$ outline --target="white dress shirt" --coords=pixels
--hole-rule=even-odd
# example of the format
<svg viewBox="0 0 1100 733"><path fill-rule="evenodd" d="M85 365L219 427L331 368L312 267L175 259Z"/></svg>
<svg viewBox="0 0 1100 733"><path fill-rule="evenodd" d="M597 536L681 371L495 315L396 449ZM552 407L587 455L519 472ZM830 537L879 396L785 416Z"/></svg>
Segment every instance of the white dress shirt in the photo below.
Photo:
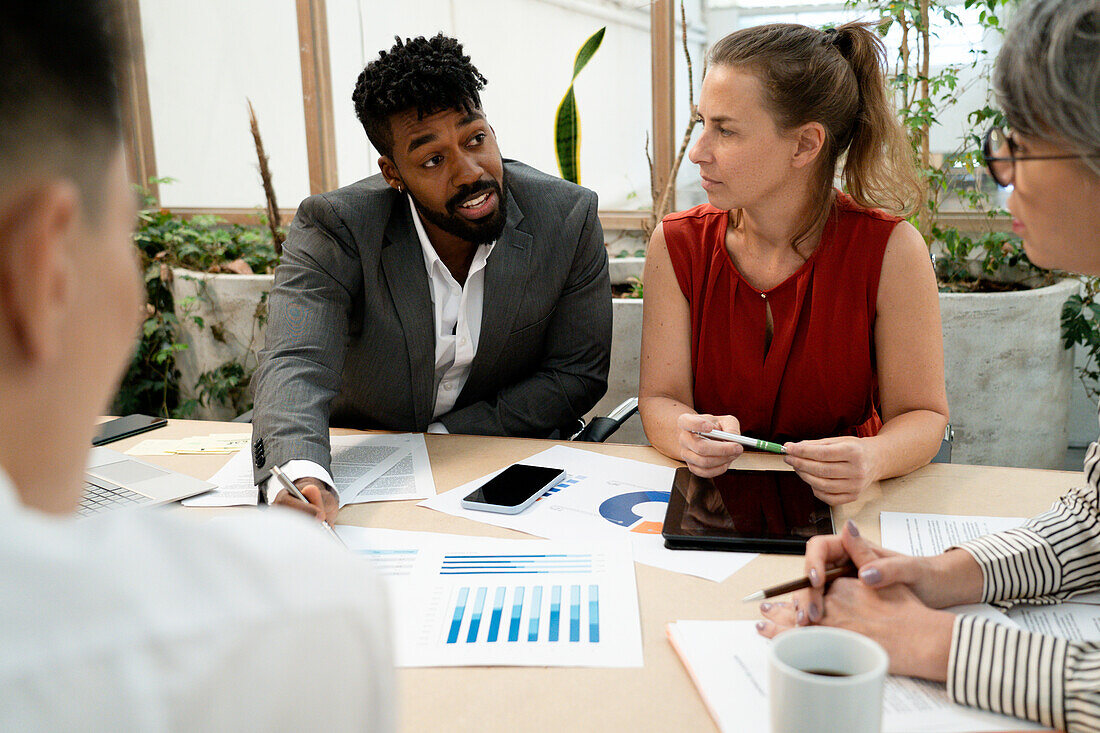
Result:
<svg viewBox="0 0 1100 733"><path fill-rule="evenodd" d="M433 312L435 347L435 363L434 376L435 396L433 419L451 411L469 375L470 368L477 351L483 312L485 267L495 243L480 245L475 253L464 285L459 284L438 255L427 234L412 198L408 197L413 222L421 247L428 279ZM335 483L329 472L312 460L289 460L281 469L292 482L305 477L317 478L334 487ZM264 489L267 502L272 503L283 487L272 477L265 482ZM447 433L445 425L434 421L427 428L428 433Z"/></svg>
<svg viewBox="0 0 1100 733"><path fill-rule="evenodd" d="M5 472L0 471L0 730L24 731L325 730L392 730L394 726L394 685L386 603L381 585L361 560L341 549L308 520L281 509L204 523L189 521L158 510L121 510L88 518L54 517L23 506Z"/></svg>

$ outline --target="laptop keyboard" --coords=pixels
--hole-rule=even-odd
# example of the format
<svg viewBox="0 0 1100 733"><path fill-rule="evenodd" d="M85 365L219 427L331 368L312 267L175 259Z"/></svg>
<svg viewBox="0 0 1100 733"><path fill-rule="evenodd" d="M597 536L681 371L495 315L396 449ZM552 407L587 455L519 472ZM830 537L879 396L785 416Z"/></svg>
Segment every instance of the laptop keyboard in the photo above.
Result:
<svg viewBox="0 0 1100 733"><path fill-rule="evenodd" d="M117 508L146 504L152 501L149 497L118 487L103 487L86 481L84 495L77 510L77 514L86 516Z"/></svg>

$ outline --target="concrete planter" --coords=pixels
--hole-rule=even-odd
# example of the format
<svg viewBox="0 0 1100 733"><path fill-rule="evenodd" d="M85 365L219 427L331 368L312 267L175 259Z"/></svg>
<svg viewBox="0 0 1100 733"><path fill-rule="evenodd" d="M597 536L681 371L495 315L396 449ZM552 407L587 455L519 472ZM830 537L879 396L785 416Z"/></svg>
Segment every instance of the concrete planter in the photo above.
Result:
<svg viewBox="0 0 1100 733"><path fill-rule="evenodd" d="M257 365L257 355L264 343L267 295L273 287L273 275L210 274L173 267L171 288L180 342L189 347L178 354L176 361L180 374L181 397L185 399L198 398L197 386L200 375L231 361L238 361L250 372ZM223 405L198 405L194 418L226 420L235 417L235 410ZM201 319L201 326L195 321Z"/></svg>
<svg viewBox="0 0 1100 733"><path fill-rule="evenodd" d="M940 294L945 346L947 391L955 437L953 460L959 463L1060 468L1064 460L1073 354L1060 345L1060 313L1063 302L1079 285L1069 280L1031 291L991 294ZM251 370L263 345L266 320L266 295L273 285L272 275L232 275L203 273L173 268L172 290L180 326L180 340L190 347L177 357L184 399L196 397L198 376L235 359ZM608 392L589 415L606 415L624 399L637 395L640 359L642 299L613 299L613 338ZM611 438L615 442L647 444L640 419L635 416ZM639 266L643 258L620 258L612 282L621 282ZM233 417L231 408L200 406L196 418L224 419ZM202 329L194 321L195 316L203 320Z"/></svg>
<svg viewBox="0 0 1100 733"><path fill-rule="evenodd" d="M1004 293L941 293L940 301L944 338L947 395L955 437L952 461L958 463L1061 469L1067 445L1066 430L1073 373L1073 351L1062 348L1059 316L1064 302L1080 286L1075 280L1064 280L1053 285L1032 290Z"/></svg>
<svg viewBox="0 0 1100 733"><path fill-rule="evenodd" d="M611 257L609 260L609 271L611 283L616 285L630 283L632 278L641 279L644 269L645 257Z"/></svg>

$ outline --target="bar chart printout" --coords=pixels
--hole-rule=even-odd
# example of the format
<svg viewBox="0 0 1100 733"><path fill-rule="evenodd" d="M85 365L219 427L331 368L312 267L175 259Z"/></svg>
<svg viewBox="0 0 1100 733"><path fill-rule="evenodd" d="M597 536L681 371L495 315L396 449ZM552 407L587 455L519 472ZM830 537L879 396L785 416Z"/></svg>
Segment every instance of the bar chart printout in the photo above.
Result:
<svg viewBox="0 0 1100 733"><path fill-rule="evenodd" d="M517 665L526 666L642 666L640 627L635 580L629 544L625 542L566 542L483 539L484 548L477 552L445 552L440 555L433 579L419 578L412 607L421 610L415 634L397 643L399 666Z"/></svg>

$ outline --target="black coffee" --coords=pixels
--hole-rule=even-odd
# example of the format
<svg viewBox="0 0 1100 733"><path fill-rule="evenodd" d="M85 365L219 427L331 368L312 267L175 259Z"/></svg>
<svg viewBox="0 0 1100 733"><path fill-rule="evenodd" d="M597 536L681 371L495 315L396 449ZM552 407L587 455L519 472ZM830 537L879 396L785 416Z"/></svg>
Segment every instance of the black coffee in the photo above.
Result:
<svg viewBox="0 0 1100 733"><path fill-rule="evenodd" d="M802 671L811 674L832 677L846 677L851 676L849 673L832 670L822 669L810 669Z"/></svg>

